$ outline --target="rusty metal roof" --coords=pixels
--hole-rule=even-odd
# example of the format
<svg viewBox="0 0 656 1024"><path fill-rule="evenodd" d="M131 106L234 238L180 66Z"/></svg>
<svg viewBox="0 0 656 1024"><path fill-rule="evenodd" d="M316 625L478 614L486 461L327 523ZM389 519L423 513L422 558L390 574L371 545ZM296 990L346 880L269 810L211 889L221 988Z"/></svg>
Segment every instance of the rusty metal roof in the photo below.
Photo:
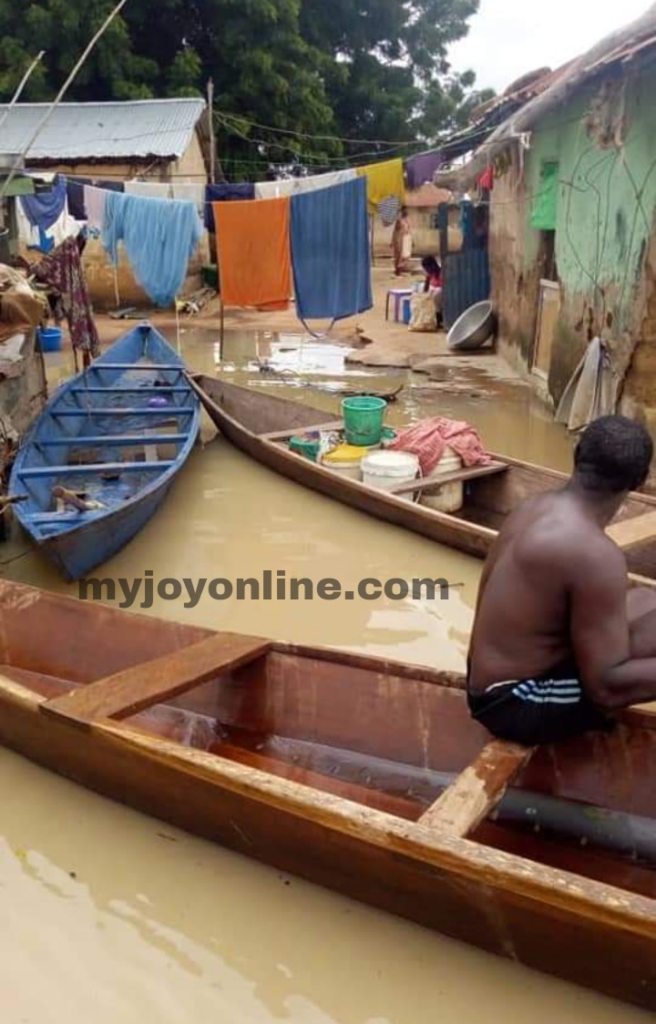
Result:
<svg viewBox="0 0 656 1024"><path fill-rule="evenodd" d="M63 103L55 110L26 156L27 161L61 162L112 161L127 159L175 159L181 157L190 144L195 129L205 110L205 101L199 98L92 103ZM19 104L9 111L0 131L0 148L4 152L22 152L48 109L48 104ZM7 107L0 105L0 119Z"/></svg>

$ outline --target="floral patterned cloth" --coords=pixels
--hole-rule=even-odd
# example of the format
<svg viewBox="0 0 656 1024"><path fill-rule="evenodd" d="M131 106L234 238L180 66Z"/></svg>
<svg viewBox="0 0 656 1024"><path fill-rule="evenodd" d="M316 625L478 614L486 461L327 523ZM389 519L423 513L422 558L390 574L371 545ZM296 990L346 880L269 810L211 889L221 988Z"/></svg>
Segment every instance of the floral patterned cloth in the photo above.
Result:
<svg viewBox="0 0 656 1024"><path fill-rule="evenodd" d="M100 352L99 340L81 261L81 253L78 239L68 238L50 254L32 266L31 271L36 278L58 292L58 301L55 316L58 321L66 317L73 346L95 358Z"/></svg>

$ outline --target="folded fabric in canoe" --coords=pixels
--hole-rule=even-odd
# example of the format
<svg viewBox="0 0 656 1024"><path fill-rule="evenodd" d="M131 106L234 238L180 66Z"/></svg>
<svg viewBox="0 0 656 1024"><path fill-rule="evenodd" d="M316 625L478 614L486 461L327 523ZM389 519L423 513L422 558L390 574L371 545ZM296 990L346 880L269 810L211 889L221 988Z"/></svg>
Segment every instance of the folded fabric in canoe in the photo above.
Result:
<svg viewBox="0 0 656 1024"><path fill-rule="evenodd" d="M401 432L394 443L389 445L390 449L412 453L418 456L423 476L430 475L440 461L448 447L460 456L465 467L490 464L491 459L484 449L480 437L474 428L464 421L454 421L440 416L423 420Z"/></svg>
<svg viewBox="0 0 656 1024"><path fill-rule="evenodd" d="M372 302L366 185L365 179L358 178L330 188L293 196L291 202L291 238L295 291L298 314L301 319L340 319L372 308Z"/></svg>
<svg viewBox="0 0 656 1024"><path fill-rule="evenodd" d="M185 280L189 262L202 236L202 226L194 203L142 197L110 192L106 196L102 237L103 244L115 266L118 259L118 242L123 241L127 255L138 282L157 305L166 306L171 304L179 292Z"/></svg>
<svg viewBox="0 0 656 1024"><path fill-rule="evenodd" d="M230 202L250 200L254 200L256 196L255 184L249 183L222 183L220 184L209 184L205 186L205 197L204 218L205 226L209 232L215 232L215 224L213 208L213 202Z"/></svg>
<svg viewBox="0 0 656 1024"><path fill-rule="evenodd" d="M228 305L255 307L263 309L284 309L288 307L292 289L289 237L290 199L279 199L213 203L213 208L217 231L217 245L220 269L221 298Z"/></svg>

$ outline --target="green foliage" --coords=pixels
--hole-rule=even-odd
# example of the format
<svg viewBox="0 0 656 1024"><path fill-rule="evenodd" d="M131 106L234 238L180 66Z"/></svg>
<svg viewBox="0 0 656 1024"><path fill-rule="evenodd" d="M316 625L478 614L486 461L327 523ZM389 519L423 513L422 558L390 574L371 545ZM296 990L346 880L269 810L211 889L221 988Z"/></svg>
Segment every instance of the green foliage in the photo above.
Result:
<svg viewBox="0 0 656 1024"><path fill-rule="evenodd" d="M465 123L470 110L484 97L473 91L473 76L451 74L447 58L448 46L467 33L467 21L477 9L478 0L246 0L130 0L80 72L67 98L79 100L123 99L204 94L208 77L213 77L220 151L227 173L259 178L267 165L299 162L306 166L330 166L388 151L391 146L364 146L336 140L374 139L428 143ZM47 54L30 79L23 100L51 100L96 29L111 10L116 0L0 0L0 100L9 100L31 59L43 48ZM253 122L279 130L274 132L256 126Z"/></svg>

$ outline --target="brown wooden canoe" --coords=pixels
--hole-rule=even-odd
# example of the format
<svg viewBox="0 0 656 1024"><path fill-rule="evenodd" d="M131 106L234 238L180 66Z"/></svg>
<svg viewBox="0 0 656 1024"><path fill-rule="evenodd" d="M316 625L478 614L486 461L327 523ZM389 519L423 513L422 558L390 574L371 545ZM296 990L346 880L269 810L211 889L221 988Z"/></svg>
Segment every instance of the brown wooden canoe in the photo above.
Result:
<svg viewBox="0 0 656 1024"><path fill-rule="evenodd" d="M418 495L416 484L406 485L392 494L349 479L288 449L288 441L293 434L319 426L325 429L342 422L338 417L314 408L202 375L192 378L203 404L220 432L237 447L280 474L346 504L468 554L482 558L486 556L506 516L527 498L562 487L567 479L566 474L502 456L493 456L492 466L465 470L455 476L465 483L465 503L458 514L445 514L411 500ZM634 492L626 502L608 532L625 551L629 571L653 581L656 577L656 498ZM421 492L434 492L448 480L443 477L439 483L421 482Z"/></svg>
<svg viewBox="0 0 656 1024"><path fill-rule="evenodd" d="M656 1001L656 716L632 710L614 732L533 751L495 741L468 716L462 679L452 674L325 650L298 647L141 617L8 582L0 582L0 742L37 762L107 796L239 852L516 961L654 1010Z"/></svg>

